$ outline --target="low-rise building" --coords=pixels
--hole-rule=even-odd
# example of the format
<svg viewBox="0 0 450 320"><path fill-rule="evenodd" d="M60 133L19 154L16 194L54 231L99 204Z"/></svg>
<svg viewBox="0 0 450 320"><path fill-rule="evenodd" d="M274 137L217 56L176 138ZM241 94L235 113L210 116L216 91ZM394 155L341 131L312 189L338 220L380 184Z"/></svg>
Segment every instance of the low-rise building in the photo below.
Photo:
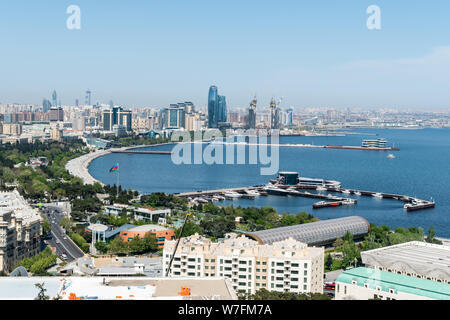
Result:
<svg viewBox="0 0 450 320"><path fill-rule="evenodd" d="M128 230L124 230L120 232L120 236L123 240L127 242L131 241L134 237L144 238L148 233L152 233L156 238L158 247L160 248L164 247L165 240L174 240L176 237L175 230L171 229L158 225L150 224L146 225L137 226Z"/></svg>
<svg viewBox="0 0 450 320"><path fill-rule="evenodd" d="M324 248L309 247L305 244L291 238L271 244L261 244L244 236L227 239L221 242L214 242L197 234L192 236L181 239L173 260L169 275L173 277L225 277L230 279L235 290L253 294L260 289L266 289L270 291L305 293L310 292L323 293L323 262ZM176 244L176 241L166 241L163 252L163 267L166 274Z"/></svg>
<svg viewBox="0 0 450 320"><path fill-rule="evenodd" d="M413 241L396 245L376 249L367 251L361 252L361 259L365 266L375 269L435 281L450 284L450 247L441 245L417 241Z"/></svg>
<svg viewBox="0 0 450 320"><path fill-rule="evenodd" d="M371 299L392 300L450 300L450 286L447 284L410 276L368 268L361 267L345 271L339 275L336 281L336 287L335 300L367 300Z"/></svg>
<svg viewBox="0 0 450 320"><path fill-rule="evenodd" d="M21 196L16 189L12 192L0 192L0 271L11 271L17 261L26 258L31 257L39 253L41 246L42 224L42 219L39 212L29 206L25 199Z"/></svg>
<svg viewBox="0 0 450 320"><path fill-rule="evenodd" d="M167 218L171 213L171 209L155 209L141 208L137 208L133 210L134 214L134 219L138 221L141 221L158 223L159 219L162 218Z"/></svg>

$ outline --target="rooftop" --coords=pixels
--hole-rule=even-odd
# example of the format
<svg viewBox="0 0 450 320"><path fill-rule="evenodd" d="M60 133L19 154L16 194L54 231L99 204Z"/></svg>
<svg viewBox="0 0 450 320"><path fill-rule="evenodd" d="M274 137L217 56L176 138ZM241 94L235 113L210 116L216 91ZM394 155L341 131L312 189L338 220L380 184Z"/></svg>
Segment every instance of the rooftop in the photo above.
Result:
<svg viewBox="0 0 450 320"><path fill-rule="evenodd" d="M419 274L430 277L450 281L450 247L446 246L417 241L414 241L376 249L367 251L361 253L361 257L364 264L373 267L381 267Z"/></svg>
<svg viewBox="0 0 450 320"><path fill-rule="evenodd" d="M369 288L375 290L377 286L381 288L382 291L387 292L392 288L395 292L399 291L403 292L440 300L450 300L450 285L434 281L413 277L398 274L390 272L376 270L368 268L361 267L345 271L340 275L338 277L336 281L349 284L352 284L352 281L357 281L357 285L362 287L366 283Z"/></svg>
<svg viewBox="0 0 450 320"><path fill-rule="evenodd" d="M171 230L171 229L158 225L150 224L146 224L148 225L143 225L128 229L128 231L133 232L141 232L158 231L162 231Z"/></svg>

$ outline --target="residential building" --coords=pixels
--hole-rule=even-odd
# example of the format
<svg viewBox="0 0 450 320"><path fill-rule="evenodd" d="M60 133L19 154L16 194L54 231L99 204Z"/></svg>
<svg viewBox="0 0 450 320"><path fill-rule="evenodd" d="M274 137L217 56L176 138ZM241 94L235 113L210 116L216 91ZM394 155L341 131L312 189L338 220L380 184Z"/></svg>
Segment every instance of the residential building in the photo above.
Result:
<svg viewBox="0 0 450 320"><path fill-rule="evenodd" d="M244 236L227 239L221 242L214 242L202 236L196 234L190 237L182 238L175 254L169 275L173 277L225 277L230 279L235 290L253 294L260 289L266 289L271 291L305 293L310 292L323 293L323 260L324 248L309 247L305 244L291 238L271 244L261 244ZM177 241L166 241L163 252L163 268L166 273Z"/></svg>
<svg viewBox="0 0 450 320"><path fill-rule="evenodd" d="M11 271L17 261L34 256L40 252L41 244L40 236L42 235L42 219L39 212L28 205L25 199L21 196L16 189L12 192L0 192L0 271Z"/></svg>
<svg viewBox="0 0 450 320"><path fill-rule="evenodd" d="M336 285L335 300L366 300L370 299L393 300L450 300L450 285L420 278L368 268L361 267L345 271L336 278Z"/></svg>

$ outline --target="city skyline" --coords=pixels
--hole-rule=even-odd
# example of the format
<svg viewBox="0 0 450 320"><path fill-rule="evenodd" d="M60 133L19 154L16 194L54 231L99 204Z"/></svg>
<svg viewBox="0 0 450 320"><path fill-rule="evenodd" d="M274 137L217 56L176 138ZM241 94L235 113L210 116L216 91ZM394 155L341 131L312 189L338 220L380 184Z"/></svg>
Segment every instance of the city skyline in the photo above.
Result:
<svg viewBox="0 0 450 320"><path fill-rule="evenodd" d="M177 3L173 4L138 1L132 6L120 3L92 3L82 0L77 3L81 10L81 30L66 29L68 0L55 4L45 1L30 3L22 1L0 5L0 33L5 50L3 76L0 82L0 103L39 104L55 88L63 104L72 105L77 100L84 101L86 88L92 89L92 103L112 100L121 105L131 106L168 105L174 101L189 100L200 106L207 105L204 89L213 83L227 93L227 106L247 106L256 93L261 105L268 106L272 97L285 97L284 105L297 107L376 108L444 109L449 107L450 96L446 75L450 69L450 45L448 41L450 23L445 14L450 7L446 1L436 1L432 7L422 3L375 1L381 9L382 30L370 30L366 28L367 8L373 1L349 1L344 4L325 1L314 3L287 1L278 4L266 1L240 3L236 2L212 3L201 1L194 4ZM207 10L221 12L220 17L205 14ZM14 29L14 34L5 31Z"/></svg>

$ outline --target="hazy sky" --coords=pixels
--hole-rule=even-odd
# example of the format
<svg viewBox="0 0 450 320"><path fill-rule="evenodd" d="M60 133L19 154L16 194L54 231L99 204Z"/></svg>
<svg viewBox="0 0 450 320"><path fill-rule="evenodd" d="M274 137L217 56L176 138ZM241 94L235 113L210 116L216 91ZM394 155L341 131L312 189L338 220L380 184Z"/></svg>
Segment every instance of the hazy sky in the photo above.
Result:
<svg viewBox="0 0 450 320"><path fill-rule="evenodd" d="M94 102L114 103L129 106L163 106L188 99L201 107L206 104L209 85L218 85L220 95L226 95L228 106L247 106L255 92L261 105L268 105L271 96L284 97L283 106L354 107L449 108L450 101L450 1L382 0L308 0L279 1L251 0L204 1L200 0L135 0L131 1L103 0L10 0L0 2L0 102L39 103L55 89L64 104L73 104L76 98L83 102L86 89L91 89ZM67 30L67 7L73 4L81 7L81 30ZM381 30L367 30L367 7L374 4L381 8Z"/></svg>

